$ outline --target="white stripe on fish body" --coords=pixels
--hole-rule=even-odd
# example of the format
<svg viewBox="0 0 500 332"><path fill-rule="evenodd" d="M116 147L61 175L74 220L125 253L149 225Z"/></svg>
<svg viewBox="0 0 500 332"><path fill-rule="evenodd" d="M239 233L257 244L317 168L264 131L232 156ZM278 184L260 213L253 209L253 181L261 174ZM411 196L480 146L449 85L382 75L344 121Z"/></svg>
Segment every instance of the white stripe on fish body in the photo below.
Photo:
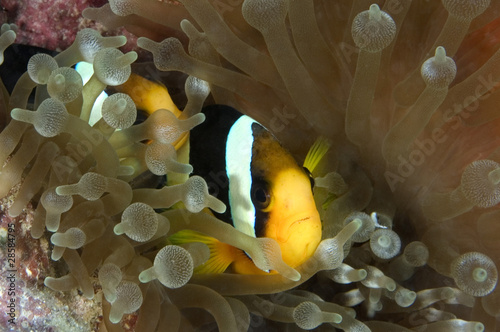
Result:
<svg viewBox="0 0 500 332"><path fill-rule="evenodd" d="M252 177L251 172L252 150L254 140L252 124L257 122L244 114L234 123L229 132L226 145L226 170L229 181L229 200L234 227L240 231L250 236L256 237L255 230L255 219L256 211L251 199L251 195Z"/></svg>

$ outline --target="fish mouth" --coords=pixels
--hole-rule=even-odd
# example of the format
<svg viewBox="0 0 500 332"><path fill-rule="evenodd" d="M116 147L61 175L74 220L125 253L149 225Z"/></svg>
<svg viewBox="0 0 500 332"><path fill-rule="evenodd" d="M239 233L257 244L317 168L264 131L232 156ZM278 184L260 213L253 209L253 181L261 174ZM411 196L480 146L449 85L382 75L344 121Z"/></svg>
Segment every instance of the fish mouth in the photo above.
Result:
<svg viewBox="0 0 500 332"><path fill-rule="evenodd" d="M288 219L287 227L283 227L278 235L277 239L282 251L282 256L285 263L292 267L295 267L301 264L314 253L317 245L321 239L321 228L319 220L314 214L303 214L300 216L296 216L292 219Z"/></svg>
<svg viewBox="0 0 500 332"><path fill-rule="evenodd" d="M311 217L309 216L301 219L299 219L293 222L290 226L291 229L295 224L303 222L311 219Z"/></svg>
<svg viewBox="0 0 500 332"><path fill-rule="evenodd" d="M294 229L302 223L305 222L310 221L312 217L311 216L307 216L302 218L294 220L286 229L286 233L282 234L282 236L280 236L281 240L280 242L284 243L288 241L291 235L294 231ZM287 218L285 218L282 220L287 220Z"/></svg>

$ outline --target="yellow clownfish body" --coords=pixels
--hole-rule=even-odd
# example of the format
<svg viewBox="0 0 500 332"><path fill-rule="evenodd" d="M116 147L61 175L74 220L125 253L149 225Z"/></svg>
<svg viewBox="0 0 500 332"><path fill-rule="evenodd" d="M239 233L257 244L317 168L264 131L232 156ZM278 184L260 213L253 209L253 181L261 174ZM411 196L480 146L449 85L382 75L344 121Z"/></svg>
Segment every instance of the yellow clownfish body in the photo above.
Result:
<svg viewBox="0 0 500 332"><path fill-rule="evenodd" d="M166 109L171 111L176 117L180 117L183 113L177 107L173 101L166 87L160 84L151 81L144 78L139 75L132 73L127 81L123 84L114 88L119 92L127 93L132 99L138 109L144 111L148 114L151 114L159 109ZM184 133L173 145L177 149L184 145L187 140L189 135L188 133Z"/></svg>
<svg viewBox="0 0 500 332"><path fill-rule="evenodd" d="M311 180L302 167L299 167L294 159L267 130L261 128L259 133L255 136L251 167L254 179L259 182L257 186L262 186L267 196L267 201L262 203L254 199L257 212L255 224L262 223L262 231L258 236L271 238L277 241L280 246L284 262L293 267L300 265L312 255L321 239L321 221L312 194Z"/></svg>
<svg viewBox="0 0 500 332"><path fill-rule="evenodd" d="M312 194L311 178L306 172L280 144L268 130L254 120L227 106L219 105L212 105L204 108L206 121L192 130L189 136L189 162L194 168L194 174L202 176L206 181L212 194L224 201L229 208L225 214L214 214L220 219L231 224L241 232L254 237L267 237L276 240L280 247L283 261L294 269L312 256L321 239L321 222ZM221 273L227 270L235 273L248 274L267 274L275 271L266 272L257 268L245 252L206 235L189 230L183 230L169 237L169 241L174 244L182 244L192 242L206 243L210 250L210 260L195 269L196 273ZM172 109L178 117L181 113L170 100L166 88L133 74L131 82L120 90L130 94L140 109L145 110L149 113L160 108ZM175 145L177 149L186 141L186 137Z"/></svg>

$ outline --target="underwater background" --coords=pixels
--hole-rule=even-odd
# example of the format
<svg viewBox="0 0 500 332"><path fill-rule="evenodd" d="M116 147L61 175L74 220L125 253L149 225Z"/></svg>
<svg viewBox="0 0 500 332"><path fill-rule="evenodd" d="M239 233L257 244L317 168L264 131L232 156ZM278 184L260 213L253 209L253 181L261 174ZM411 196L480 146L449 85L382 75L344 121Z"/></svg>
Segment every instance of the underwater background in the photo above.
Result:
<svg viewBox="0 0 500 332"><path fill-rule="evenodd" d="M5 85L21 82L10 95L3 89L0 109L1 205L0 236L2 268L0 326L6 331L84 331L243 330L266 331L311 329L357 331L500 331L500 291L496 288L500 258L499 224L500 178L498 87L500 80L500 2L483 0L287 1L270 0L96 1L1 1L0 23L17 24L17 28L3 26L0 47L6 49L15 30L15 43L45 48L60 54L56 66L41 62L40 67L50 73L85 59L106 70L123 60L125 72L86 89L81 82L72 100L51 90L48 77L36 83L32 77L1 74ZM188 110L181 119L186 121L207 104L227 104L259 121L275 135L301 165L317 137L323 137L330 149L311 173L315 180L314 197L323 224L322 241L309 261L293 269L271 259L277 255L223 227L219 229L215 218L206 218L185 207L155 200L157 183L138 178L148 168L144 140L163 140L149 126L138 139L130 128L115 133L112 125L88 127L89 111L99 90L117 93L131 71L166 86L178 108ZM280 273L272 275L193 274L195 264L203 264L204 248L176 244L168 237L182 229L203 231L248 252L263 253L262 261ZM119 236L113 229L132 202L145 202L155 208L159 226L167 218L170 230L139 240L128 234ZM165 245L183 248L181 264L193 265L185 280L175 285L159 276L145 279L144 271L160 271L155 258ZM86 174L99 174L108 180L107 195L62 194L54 189L78 182ZM62 225L49 226L50 209L43 203L49 193L75 200L58 213ZM26 49L12 44L6 51L2 72L6 73ZM77 235L64 243L51 236L75 227L87 237L75 246ZM34 120L20 110L35 110L45 102L58 111ZM105 42L91 34L77 38L78 31L93 28L104 36L127 36ZM122 52L109 61L95 54L102 48L119 48ZM164 274L184 274L179 266L164 267ZM92 51L74 51L91 38ZM79 151L86 141L91 141L90 151ZM181 194L186 190L175 187L168 195ZM27 99L34 86L38 88L34 100ZM202 207L211 205L203 192ZM14 297L15 311L9 309Z"/></svg>

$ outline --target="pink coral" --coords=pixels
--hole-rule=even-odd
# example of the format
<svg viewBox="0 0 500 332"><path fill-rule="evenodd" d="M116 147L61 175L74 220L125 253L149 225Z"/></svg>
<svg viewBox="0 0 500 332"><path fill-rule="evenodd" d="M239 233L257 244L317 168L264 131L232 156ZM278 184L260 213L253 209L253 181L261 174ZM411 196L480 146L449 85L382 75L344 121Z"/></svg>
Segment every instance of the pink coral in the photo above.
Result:
<svg viewBox="0 0 500 332"><path fill-rule="evenodd" d="M135 38L122 28L113 30L105 29L102 24L94 22L85 18L81 15L83 10L88 7L99 7L107 3L107 0L52 0L48 1L42 0L25 1L11 0L2 1L2 12L0 12L0 23L15 23L19 28L17 35L16 43L36 46L52 50L60 51L69 47L73 42L77 32L84 28L91 28L99 30L102 33L110 35L125 35L129 38L129 42L125 48L129 49L133 48L135 44Z"/></svg>

